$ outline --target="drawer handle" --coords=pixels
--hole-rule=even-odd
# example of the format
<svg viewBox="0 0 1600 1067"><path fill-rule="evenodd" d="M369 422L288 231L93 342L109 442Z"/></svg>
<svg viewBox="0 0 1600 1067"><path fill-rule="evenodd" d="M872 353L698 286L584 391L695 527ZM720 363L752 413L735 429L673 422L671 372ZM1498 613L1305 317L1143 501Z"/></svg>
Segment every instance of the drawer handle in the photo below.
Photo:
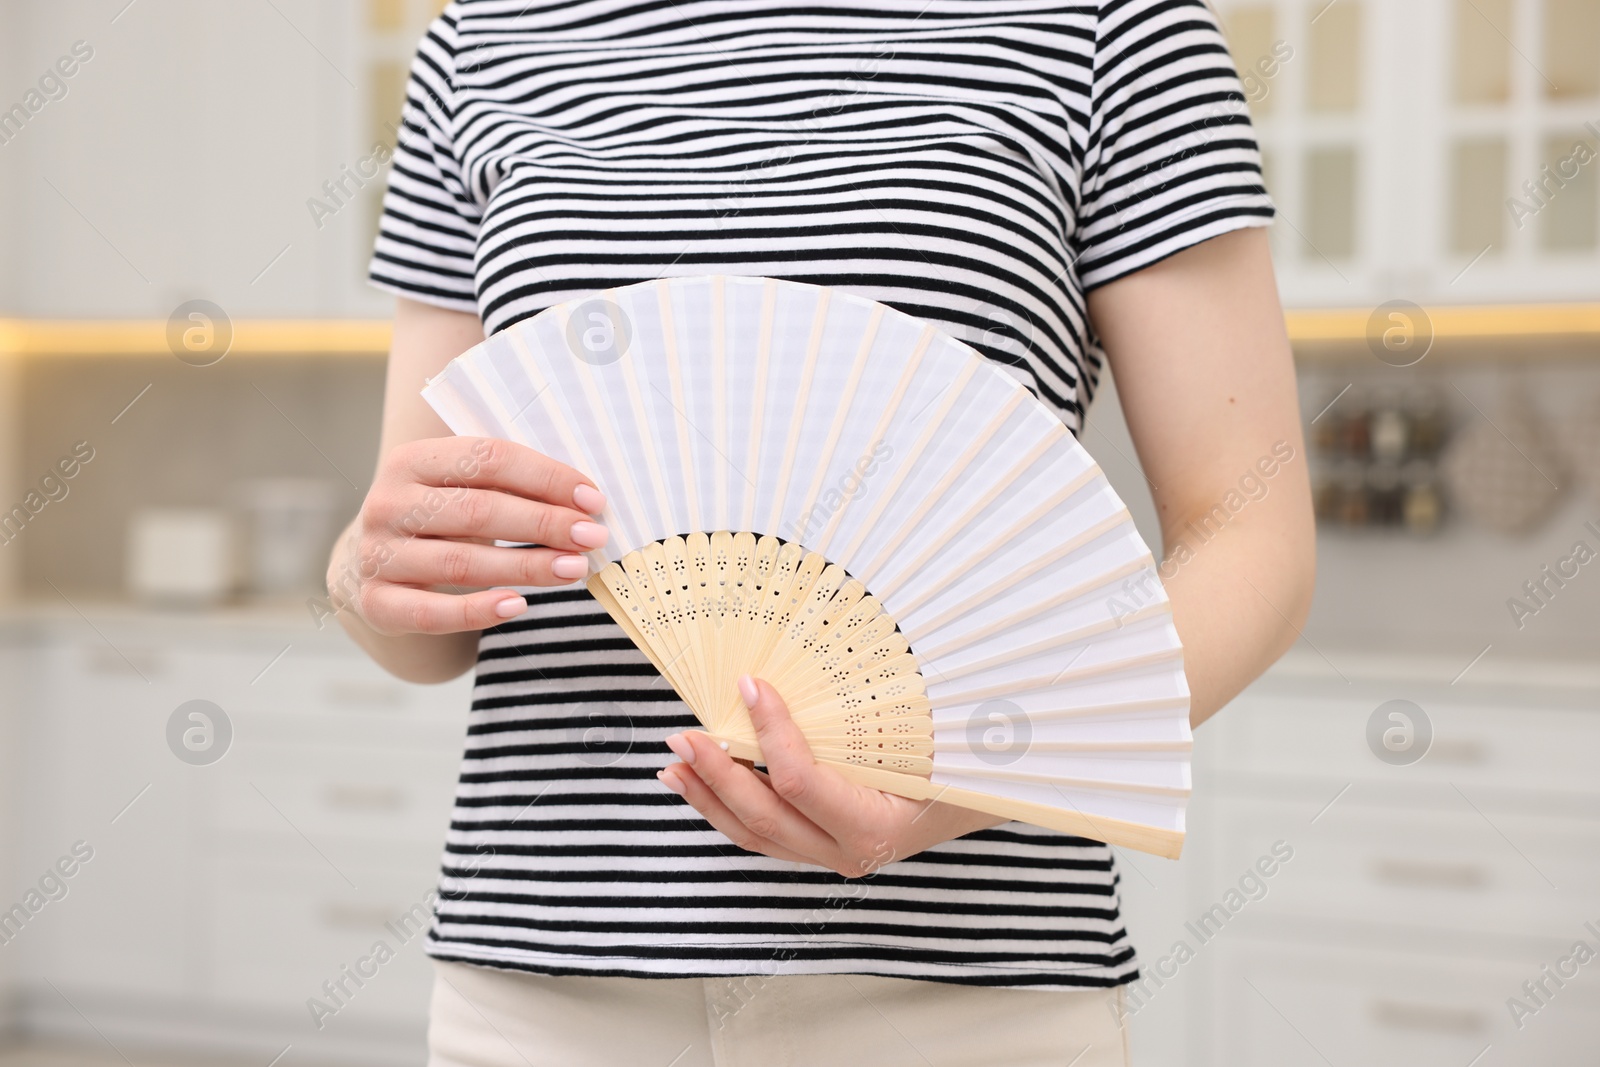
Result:
<svg viewBox="0 0 1600 1067"><path fill-rule="evenodd" d="M148 648L126 647L113 648L98 644L87 649L87 670L91 674L121 676L139 675L146 677L163 673L164 667L162 658L157 651Z"/></svg>
<svg viewBox="0 0 1600 1067"><path fill-rule="evenodd" d="M369 930L382 927L400 911L391 912L375 907L336 903L323 905L322 912L323 925L332 928Z"/></svg>
<svg viewBox="0 0 1600 1067"><path fill-rule="evenodd" d="M1397 886L1465 890L1482 889L1490 883L1486 868L1475 865L1392 859L1380 859L1372 867L1374 878L1384 884Z"/></svg>
<svg viewBox="0 0 1600 1067"><path fill-rule="evenodd" d="M1435 738L1428 752L1428 759L1434 763L1442 762L1465 766L1480 766L1489 762L1489 748L1483 741L1476 739L1450 738Z"/></svg>
<svg viewBox="0 0 1600 1067"><path fill-rule="evenodd" d="M325 801L329 807L356 810L375 810L392 811L405 807L406 795L402 789L391 787L346 785L336 785L328 788L325 793Z"/></svg>
<svg viewBox="0 0 1600 1067"><path fill-rule="evenodd" d="M1391 1029L1422 1030L1460 1034L1480 1033L1487 1028L1487 1019L1481 1010L1440 1006L1388 1000L1376 1000L1371 1005L1373 1019L1380 1025Z"/></svg>
<svg viewBox="0 0 1600 1067"><path fill-rule="evenodd" d="M406 693L405 689L395 684L378 681L335 680L326 684L327 699L335 706L355 705L363 707L398 708L404 705Z"/></svg>

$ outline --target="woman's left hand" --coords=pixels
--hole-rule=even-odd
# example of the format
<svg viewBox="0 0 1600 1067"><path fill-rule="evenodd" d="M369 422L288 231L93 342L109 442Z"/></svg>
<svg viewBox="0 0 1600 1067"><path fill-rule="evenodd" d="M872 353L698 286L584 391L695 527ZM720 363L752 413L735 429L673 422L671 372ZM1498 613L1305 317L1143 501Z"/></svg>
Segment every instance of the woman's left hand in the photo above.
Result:
<svg viewBox="0 0 1600 1067"><path fill-rule="evenodd" d="M658 772L658 778L695 808L713 826L741 848L777 858L823 866L849 878L867 876L889 862L904 859L934 845L1008 820L945 803L911 800L850 782L833 768L816 761L801 730L794 723L784 702L767 683L746 677L739 682L768 769L765 775L731 756L700 730L670 736L666 743L682 761Z"/></svg>

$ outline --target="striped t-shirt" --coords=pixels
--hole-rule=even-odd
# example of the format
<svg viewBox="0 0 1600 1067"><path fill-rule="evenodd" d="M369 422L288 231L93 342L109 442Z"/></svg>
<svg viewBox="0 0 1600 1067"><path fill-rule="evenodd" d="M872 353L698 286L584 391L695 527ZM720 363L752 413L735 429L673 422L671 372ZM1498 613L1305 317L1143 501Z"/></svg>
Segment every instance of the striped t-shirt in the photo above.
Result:
<svg viewBox="0 0 1600 1067"><path fill-rule="evenodd" d="M1199 0L804 0L466 0L448 5L417 51L370 277L379 288L480 316L490 333L593 290L675 275L752 274L842 288L927 320L1008 368L1078 432L1103 360L1084 310L1086 292L1215 235L1272 218L1240 85L1214 18ZM528 612L482 634L468 738L428 949L434 957L553 974L680 976L845 972L1006 986L1109 986L1136 978L1135 956L1120 915L1117 866L1107 845L1015 822L965 835L851 881L829 870L741 851L654 777L672 758L663 738L698 723L656 670L582 586L527 590Z"/></svg>

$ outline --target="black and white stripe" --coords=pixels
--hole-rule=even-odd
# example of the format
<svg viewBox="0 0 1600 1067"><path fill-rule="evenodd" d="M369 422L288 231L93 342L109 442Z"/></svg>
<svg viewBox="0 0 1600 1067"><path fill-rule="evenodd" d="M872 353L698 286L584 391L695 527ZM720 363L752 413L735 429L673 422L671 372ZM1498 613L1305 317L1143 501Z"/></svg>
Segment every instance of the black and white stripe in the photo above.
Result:
<svg viewBox="0 0 1600 1067"><path fill-rule="evenodd" d="M786 278L853 291L934 323L1006 367L1078 430L1102 363L1085 311L1085 292L1207 238L1272 217L1239 84L1213 19L1200 0L814 0L787 5L735 0L467 0L449 5L419 46L371 272L373 283L408 297L479 314L491 333L589 291L665 276L720 273ZM1108 847L1014 822L943 844L858 881L737 850L653 778L671 759L662 739L696 722L649 663L583 589L530 590L528 613L483 635L468 743L430 950L435 956L552 973L631 975L858 972L1010 986L1110 985L1131 980L1137 968L1118 910L1118 878Z"/></svg>

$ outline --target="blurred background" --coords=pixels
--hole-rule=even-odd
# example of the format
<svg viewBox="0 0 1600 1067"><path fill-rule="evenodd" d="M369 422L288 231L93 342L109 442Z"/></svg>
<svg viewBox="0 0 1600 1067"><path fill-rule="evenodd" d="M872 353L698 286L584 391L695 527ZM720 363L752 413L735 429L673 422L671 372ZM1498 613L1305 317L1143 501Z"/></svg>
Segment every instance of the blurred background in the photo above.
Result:
<svg viewBox="0 0 1600 1067"><path fill-rule="evenodd" d="M332 534L357 509L374 464L390 301L363 281L410 56L437 0L77 0L59 5L0 0L0 832L0 1065L421 1064L430 973L419 935L448 817L470 683L412 687L379 672L318 611L315 596ZM1307 452L1319 516L1320 570L1314 613L1294 651L1198 735L1190 840L1179 864L1122 852L1122 888L1145 975L1130 993L1135 1061L1142 1066L1595 1064L1600 1036L1600 93L1600 0L1243 0L1216 5L1247 90L1279 216L1272 238L1300 374ZM1159 544L1148 496L1109 381L1082 438ZM1222 534L1227 508L1195 540Z"/></svg>

